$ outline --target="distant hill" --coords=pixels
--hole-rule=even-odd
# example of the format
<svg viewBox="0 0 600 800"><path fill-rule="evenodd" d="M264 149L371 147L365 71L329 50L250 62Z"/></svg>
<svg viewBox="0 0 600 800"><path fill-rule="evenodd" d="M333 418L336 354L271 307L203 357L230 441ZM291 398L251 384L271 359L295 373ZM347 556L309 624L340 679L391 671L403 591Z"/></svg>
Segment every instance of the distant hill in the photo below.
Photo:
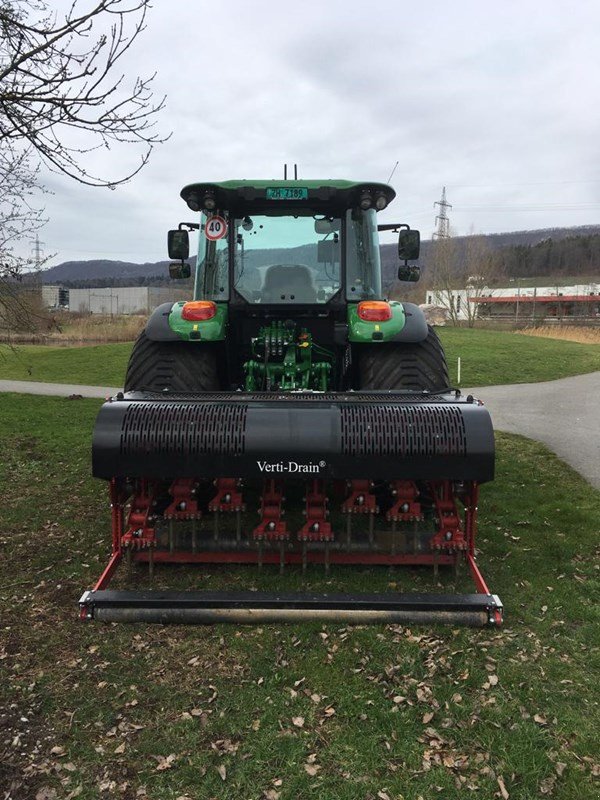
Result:
<svg viewBox="0 0 600 800"><path fill-rule="evenodd" d="M168 267L169 261L164 261L140 263L105 260L89 260L87 261L68 261L42 271L42 279L44 283L60 283L93 279L97 280L135 278L143 278L151 276L161 276L168 280Z"/></svg>
<svg viewBox="0 0 600 800"><path fill-rule="evenodd" d="M600 224L567 228L555 228L480 235L493 255L500 263L504 272L510 277L522 277L544 275L569 275L574 277L596 273L600 274ZM388 285L395 280L398 262L396 245L381 246L384 285ZM428 240L421 243L421 254L418 262L425 275L435 241ZM452 237L459 252L469 237Z"/></svg>
<svg viewBox="0 0 600 800"><path fill-rule="evenodd" d="M600 271L600 224L567 228L553 228L482 235L492 252L501 253L506 271L511 275L523 277L530 274L551 274L555 272L576 276L584 272L589 275L591 259L591 271ZM43 283L76 286L161 285L169 282L168 271L169 260L141 263L106 260L67 261L42 272ZM381 246L384 283L389 284L395 279L398 263L397 248L393 243ZM422 241L420 264L426 271L432 240ZM278 251L269 251L268 262L277 263ZM459 247L468 237L455 237ZM260 257L260 252L255 250L254 257ZM568 243L558 244L568 239Z"/></svg>

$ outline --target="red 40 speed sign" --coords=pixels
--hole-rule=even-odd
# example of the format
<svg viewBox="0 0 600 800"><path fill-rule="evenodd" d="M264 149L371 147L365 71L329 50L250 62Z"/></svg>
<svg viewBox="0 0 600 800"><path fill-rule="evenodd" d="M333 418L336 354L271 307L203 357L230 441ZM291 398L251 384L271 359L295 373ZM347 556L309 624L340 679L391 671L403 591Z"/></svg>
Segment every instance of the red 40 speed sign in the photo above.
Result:
<svg viewBox="0 0 600 800"><path fill-rule="evenodd" d="M224 238L227 234L227 223L225 219L218 215L214 215L207 220L205 227L205 238L211 241L215 241Z"/></svg>

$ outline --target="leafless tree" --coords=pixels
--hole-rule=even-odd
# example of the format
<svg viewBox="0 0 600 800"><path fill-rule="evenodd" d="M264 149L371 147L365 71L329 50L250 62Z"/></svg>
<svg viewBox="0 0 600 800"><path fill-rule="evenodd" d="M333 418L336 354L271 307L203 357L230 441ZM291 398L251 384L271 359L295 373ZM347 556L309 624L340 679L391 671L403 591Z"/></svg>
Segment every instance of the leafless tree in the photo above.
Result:
<svg viewBox="0 0 600 800"><path fill-rule="evenodd" d="M25 238L32 237L45 223L42 210L37 206L34 196L41 191L37 181L39 166L32 166L30 153L19 148L15 149L9 141L0 147L0 276L15 278L26 267L33 263L31 258L17 254L14 249L15 244Z"/></svg>
<svg viewBox="0 0 600 800"><path fill-rule="evenodd" d="M74 0L66 14L60 17L46 0L0 0L0 147L8 141L23 144L33 149L50 168L88 185L113 187L130 179L146 164L154 145L166 139L155 130L156 113L163 107L164 98L154 102L152 91L153 75L143 78L137 76L129 86L123 74L119 74L120 63L144 29L150 0ZM99 148L110 148L121 143L141 145L140 161L121 176L95 175L86 165L86 156Z"/></svg>
<svg viewBox="0 0 600 800"><path fill-rule="evenodd" d="M35 264L31 255L22 255L17 246L24 240L30 239L45 223L42 210L37 205L35 195L41 191L37 181L39 165L32 165L31 153L15 146L10 141L0 145L0 330L5 331L17 328L34 331L40 321L40 305L30 284L23 284L20 279L23 272Z"/></svg>
<svg viewBox="0 0 600 800"><path fill-rule="evenodd" d="M128 82L120 69L124 58L144 29L150 0L73 0L66 13L59 15L48 0L0 0L0 327L11 327L17 319L33 328L36 323L31 296L16 279L33 264L32 259L18 254L18 243L31 237L44 223L43 212L36 204L34 194L43 190L38 181L40 163L83 184L112 188L131 179L148 161L154 145L166 139L155 130L155 118L164 105L164 98L154 102L152 90L153 75ZM120 175L99 175L89 167L89 160L98 149L110 149L121 144L138 146L139 160Z"/></svg>
<svg viewBox="0 0 600 800"><path fill-rule="evenodd" d="M451 322L455 325L459 324L459 310L456 298L460 292L459 266L458 249L455 239L451 237L437 239L432 242L425 280L428 293L432 295L433 303L445 309Z"/></svg>
<svg viewBox="0 0 600 800"><path fill-rule="evenodd" d="M485 296L491 296L504 276L500 261L495 258L483 236L472 233L468 236L458 238L450 237L436 240L433 244L427 278L428 286L436 303L445 309L452 324L458 325L465 321L469 327L473 327L478 313L479 299Z"/></svg>

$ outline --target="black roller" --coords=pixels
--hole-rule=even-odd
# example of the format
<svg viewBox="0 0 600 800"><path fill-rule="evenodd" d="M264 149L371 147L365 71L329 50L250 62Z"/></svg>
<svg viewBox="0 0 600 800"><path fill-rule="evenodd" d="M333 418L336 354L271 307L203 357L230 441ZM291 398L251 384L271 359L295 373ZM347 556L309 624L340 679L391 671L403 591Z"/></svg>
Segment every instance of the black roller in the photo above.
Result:
<svg viewBox="0 0 600 800"><path fill-rule="evenodd" d="M474 480L482 483L494 478L494 439L490 415L484 407L461 397L372 391L341 394L299 393L213 393L186 395L132 393L105 403L98 414L93 439L93 475L105 479L116 477L170 479L188 477L209 478L221 476L303 479L313 477L344 479L358 478L428 480Z"/></svg>
<svg viewBox="0 0 600 800"><path fill-rule="evenodd" d="M496 613L502 613L502 604L496 596L480 594L458 595L409 594L397 593L363 595L331 594L236 592L135 592L103 590L86 592L80 599L81 615L83 619L111 622L138 622L172 624L204 624L225 623L246 624L315 621L327 621L348 624L399 623L464 625L478 627L497 624Z"/></svg>

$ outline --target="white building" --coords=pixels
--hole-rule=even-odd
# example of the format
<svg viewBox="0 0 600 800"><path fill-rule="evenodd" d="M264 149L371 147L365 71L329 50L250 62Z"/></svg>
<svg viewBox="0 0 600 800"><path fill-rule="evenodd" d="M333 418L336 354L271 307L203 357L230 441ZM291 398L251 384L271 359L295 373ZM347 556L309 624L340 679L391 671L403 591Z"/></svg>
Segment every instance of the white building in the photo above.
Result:
<svg viewBox="0 0 600 800"><path fill-rule="evenodd" d="M439 306L455 313L458 320L467 320L469 316L468 309L476 306L476 315L480 318L510 318L523 321L535 319L574 317L593 318L600 317L600 283L576 284L565 286L549 285L541 287L533 287L525 285L525 279L514 279L508 287L490 289L478 288L476 292L468 289L442 291L430 290L426 292L426 304Z"/></svg>
<svg viewBox="0 0 600 800"><path fill-rule="evenodd" d="M190 299L190 290L167 287L108 287L99 288L71 289L69 293L69 308L71 312L111 315L124 314L147 314L162 303L170 301Z"/></svg>
<svg viewBox="0 0 600 800"><path fill-rule="evenodd" d="M42 301L45 308L51 309L55 309L68 306L68 300L69 290L60 286L52 285L42 285L41 289Z"/></svg>

